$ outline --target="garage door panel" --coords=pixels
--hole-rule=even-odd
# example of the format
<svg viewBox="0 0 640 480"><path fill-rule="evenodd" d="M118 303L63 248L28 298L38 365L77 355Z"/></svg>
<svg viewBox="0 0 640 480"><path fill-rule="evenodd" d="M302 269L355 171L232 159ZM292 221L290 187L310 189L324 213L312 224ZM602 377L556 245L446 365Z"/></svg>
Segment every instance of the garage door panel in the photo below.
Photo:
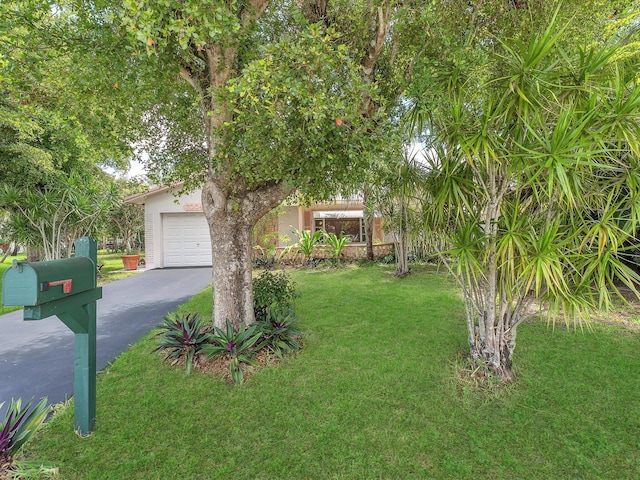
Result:
<svg viewBox="0 0 640 480"><path fill-rule="evenodd" d="M168 214L163 217L163 233L164 267L195 266L210 266L212 262L209 228L204 214Z"/></svg>

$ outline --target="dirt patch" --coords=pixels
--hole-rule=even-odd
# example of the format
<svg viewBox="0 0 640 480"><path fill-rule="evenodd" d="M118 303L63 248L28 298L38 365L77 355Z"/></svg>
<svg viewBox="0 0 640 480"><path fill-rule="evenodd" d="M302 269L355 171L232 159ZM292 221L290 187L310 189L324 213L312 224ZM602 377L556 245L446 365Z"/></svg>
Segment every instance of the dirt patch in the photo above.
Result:
<svg viewBox="0 0 640 480"><path fill-rule="evenodd" d="M11 463L7 463L3 465L0 465L0 480L12 480L14 477L10 470Z"/></svg>
<svg viewBox="0 0 640 480"><path fill-rule="evenodd" d="M205 355L195 355L193 362L193 369L223 380L231 385L232 381L230 374L229 363L231 358L229 354L221 354L210 358ZM255 355L252 360L256 365L243 365L243 373L245 381L254 373L266 367L280 363L281 359L267 350L262 350ZM179 368L185 369L185 356L171 363Z"/></svg>

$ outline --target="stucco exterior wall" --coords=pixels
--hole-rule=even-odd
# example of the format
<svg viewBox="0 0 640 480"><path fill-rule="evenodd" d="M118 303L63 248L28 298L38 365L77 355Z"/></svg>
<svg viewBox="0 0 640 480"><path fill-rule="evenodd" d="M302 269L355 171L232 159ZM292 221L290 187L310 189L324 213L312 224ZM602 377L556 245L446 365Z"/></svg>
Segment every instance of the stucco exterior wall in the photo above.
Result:
<svg viewBox="0 0 640 480"><path fill-rule="evenodd" d="M199 190L177 197L176 196L178 189L174 189L152 194L145 198L145 259L147 268L164 268L163 235L163 218L165 214L191 212L204 216L202 212L201 193Z"/></svg>
<svg viewBox="0 0 640 480"><path fill-rule="evenodd" d="M279 234L278 241L278 247L285 247L295 243L299 240L298 236L294 234L292 230L301 230L300 206L288 206L283 208L283 213L278 218L278 230Z"/></svg>

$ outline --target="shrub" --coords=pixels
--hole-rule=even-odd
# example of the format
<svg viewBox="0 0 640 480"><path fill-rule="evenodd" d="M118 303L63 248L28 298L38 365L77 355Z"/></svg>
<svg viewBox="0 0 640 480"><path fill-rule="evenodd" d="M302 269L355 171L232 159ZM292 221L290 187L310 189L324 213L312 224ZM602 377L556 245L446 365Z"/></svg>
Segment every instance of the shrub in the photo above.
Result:
<svg viewBox="0 0 640 480"><path fill-rule="evenodd" d="M335 233L325 234L325 240L328 247L328 251L331 256L332 260L338 261L343 250L346 245L350 243L351 237L349 236L344 236L342 231L338 237Z"/></svg>
<svg viewBox="0 0 640 480"><path fill-rule="evenodd" d="M29 412L33 399L28 402L23 409L21 399L12 400L5 415L5 419L0 425L0 473L1 475L3 466L9 466L12 462L13 458L23 445L31 439L37 430L43 423L49 411L47 398L44 398ZM0 406L4 406L4 401Z"/></svg>
<svg viewBox="0 0 640 480"><path fill-rule="evenodd" d="M172 364L177 363L184 355L185 359L186 373L190 374L195 355L200 352L202 348L208 341L210 334L204 330L205 326L200 320L197 314L188 314L179 316L176 314L165 316L162 331L157 334L160 339L160 345L153 351L164 351L166 355L166 360L172 360Z"/></svg>
<svg viewBox="0 0 640 480"><path fill-rule="evenodd" d="M302 231L294 230L294 234L298 236L299 238L298 242L285 248L282 253L281 257L294 251L294 261L299 254L303 255L305 259L305 264L312 266L312 256L316 246L323 240L323 232L319 230L316 231L312 234L310 230L304 230Z"/></svg>
<svg viewBox="0 0 640 480"><path fill-rule="evenodd" d="M244 364L253 365L253 352L252 348L260 338L261 334L258 330L255 323L249 327L241 327L237 333L235 333L232 325L227 319L225 331L214 326L214 334L210 336L210 344L206 345L202 348L202 352L210 358L217 355L228 354L230 358L229 363L230 375L234 384L242 384L244 379L242 368Z"/></svg>
<svg viewBox="0 0 640 480"><path fill-rule="evenodd" d="M292 308L288 307L272 306L268 306L266 312L266 317L256 323L258 329L261 334L260 342L257 348L259 350L266 348L270 350L280 358L289 353L302 348L298 340L300 336L300 332L296 330L297 319Z"/></svg>
<svg viewBox="0 0 640 480"><path fill-rule="evenodd" d="M284 308L292 306L292 302L296 295L295 289L295 285L284 271L274 273L270 271L264 271L253 280L254 310L256 321L261 321L266 319L267 311L267 307L275 304Z"/></svg>

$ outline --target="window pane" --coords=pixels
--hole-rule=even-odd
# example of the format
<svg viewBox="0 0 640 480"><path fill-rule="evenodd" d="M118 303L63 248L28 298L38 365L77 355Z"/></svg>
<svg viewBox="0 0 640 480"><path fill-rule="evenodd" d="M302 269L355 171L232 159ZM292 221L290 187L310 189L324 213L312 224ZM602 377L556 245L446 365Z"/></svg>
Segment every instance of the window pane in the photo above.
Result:
<svg viewBox="0 0 640 480"><path fill-rule="evenodd" d="M342 233L343 235L351 237L351 242L357 243L361 242L360 222L360 218L325 218L325 229L327 233L333 233L338 236Z"/></svg>

